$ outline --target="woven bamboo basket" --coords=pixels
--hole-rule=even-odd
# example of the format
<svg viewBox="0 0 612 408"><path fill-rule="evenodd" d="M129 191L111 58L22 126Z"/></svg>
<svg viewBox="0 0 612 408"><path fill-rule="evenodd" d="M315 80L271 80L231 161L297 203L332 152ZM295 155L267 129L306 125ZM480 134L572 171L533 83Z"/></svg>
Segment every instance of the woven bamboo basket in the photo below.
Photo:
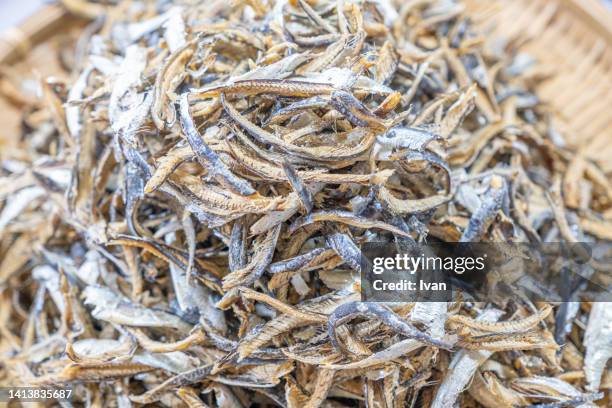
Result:
<svg viewBox="0 0 612 408"><path fill-rule="evenodd" d="M537 60L539 69L548 74L538 87L537 94L552 110L559 131L571 147L582 150L587 157L595 161L612 177L612 116L609 111L612 104L612 13L597 0L463 0L468 13L490 42L501 42L512 49L526 52ZM53 41L71 29L82 27L85 21L71 15L59 5L52 5L44 8L0 39L0 66L11 65L20 70L34 69L41 75L53 75L57 63L45 49ZM0 98L0 119L4 126L0 133L0 139L10 137L10 129L15 129L19 124L15 108Z"/></svg>
<svg viewBox="0 0 612 408"><path fill-rule="evenodd" d="M57 57L58 44L74 46L79 33L88 21L72 15L60 5L49 5L44 7L17 26L4 31L0 36L0 125L0 147L9 148L17 143L16 136L20 134L21 118L21 113L19 109L19 101L10 100L15 91L22 91L18 89L14 89L15 83L4 78L14 73L22 79L27 78L46 77L50 76L65 77L66 73ZM2 152L0 148L0 159L2 159Z"/></svg>
<svg viewBox="0 0 612 408"><path fill-rule="evenodd" d="M612 13L598 0L465 0L466 7L474 22L491 41L502 40L510 46L525 52L536 58L542 70L550 74L550 78L542 82L537 89L538 96L553 109L561 133L572 147L583 149L586 156L598 162L608 173L612 172L612 116L610 107L612 103Z"/></svg>

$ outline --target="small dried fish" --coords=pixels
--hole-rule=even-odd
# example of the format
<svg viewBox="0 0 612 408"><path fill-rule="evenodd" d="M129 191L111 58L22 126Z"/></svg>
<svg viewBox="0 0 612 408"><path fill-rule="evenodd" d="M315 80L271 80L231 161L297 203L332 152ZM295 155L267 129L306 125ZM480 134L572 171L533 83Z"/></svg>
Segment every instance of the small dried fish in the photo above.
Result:
<svg viewBox="0 0 612 408"><path fill-rule="evenodd" d="M362 103L349 92L341 91L334 91L331 95L330 104L350 122L357 127L369 127L377 129L384 129L387 127L382 119L381 119L373 113Z"/></svg>
<svg viewBox="0 0 612 408"><path fill-rule="evenodd" d="M612 310L608 303L595 303L591 311L587 327L585 333L584 343L586 348L586 352L584 369L587 381L587 389L591 391L598 390L604 368L612 355L612 345L610 331L612 328L611 321L608 317Z"/></svg>
<svg viewBox="0 0 612 408"><path fill-rule="evenodd" d="M222 183L226 183L237 192L244 195L253 195L255 191L248 181L239 178L233 174L221 160L217 154L203 141L194 124L189 111L189 107L188 94L182 94L180 101L180 118L181 126L186 137L199 162L208 172L210 176L214 177Z"/></svg>
<svg viewBox="0 0 612 408"><path fill-rule="evenodd" d="M261 277L272 260L279 235L281 227L278 225L270 230L259 242L255 244L255 250L248 264L224 277L223 282L224 291L240 285L250 285Z"/></svg>
<svg viewBox="0 0 612 408"><path fill-rule="evenodd" d="M453 405L470 380L477 368L492 355L492 351L476 351L460 350L453 358L449 366L449 371L437 391L434 399L431 405L433 407L447 407ZM503 313L499 310L495 309L487 309L478 316L478 320L486 322L493 322L499 319Z"/></svg>
<svg viewBox="0 0 612 408"><path fill-rule="evenodd" d="M588 101L570 102L562 122L544 101L555 97L559 83L543 72L520 39L500 47L473 28L488 21L469 14L476 8L488 16L499 11L489 4L475 7L472 1L327 0L145 1L62 0L67 11L95 20L85 28L80 22L35 48L39 75L32 81L25 61L13 66L0 61L0 99L16 126L7 126L0 142L0 387L20 385L73 388L73 400L62 405L128 407L132 404L221 408L259 406L304 407L587 407L609 403L611 342L610 307L591 289L611 287L612 187L607 169L591 153L606 137L573 144L563 141L568 129L585 127L571 115ZM467 288L450 302L369 303L362 268L362 248L372 242L409 255L418 247L458 242L502 248L507 244L543 248L557 241L567 259L548 263L539 257L502 249L507 261L482 279L495 288L487 302L473 301L470 282L455 281ZM550 294L549 273L561 269L562 293L537 302L522 294L505 299L503 291L521 286L540 294ZM559 11L554 4L538 5L542 20L534 22L529 38ZM515 272L533 262L542 281L516 277ZM591 131L610 121L593 109ZM604 49L596 46L591 56L594 60ZM31 84L41 85L38 100ZM63 64L45 64L47 56Z"/></svg>
<svg viewBox="0 0 612 408"><path fill-rule="evenodd" d="M93 306L92 316L96 318L118 324L124 324L129 326L152 327L167 327L182 331L189 331L190 326L178 317L162 310L148 309L139 305L133 304L126 299L118 296L109 289L101 287L89 286L84 290L85 304Z"/></svg>
<svg viewBox="0 0 612 408"><path fill-rule="evenodd" d="M380 229L388 231L401 236L409 236L409 234L400 229L386 223L373 220L357 216L351 212L345 211L321 211L299 218L290 226L289 231L294 233L297 229L319 222L335 222L349 225L355 227L366 229Z"/></svg>
<svg viewBox="0 0 612 408"><path fill-rule="evenodd" d="M176 86L181 82L184 75L184 67L192 57L194 53L195 42L189 42L174 52L168 57L159 71L156 78L155 85L154 101L151 109L152 119L159 130L171 126L176 118L176 113L173 106L167 105L168 93L173 92Z"/></svg>
<svg viewBox="0 0 612 408"><path fill-rule="evenodd" d="M283 169L286 175L289 182L294 190L298 195L300 199L302 205L307 213L311 213L313 206L313 199L312 194L308 188L303 182L300 178L298 174L288 161L283 162Z"/></svg>
<svg viewBox="0 0 612 408"><path fill-rule="evenodd" d="M467 242L479 240L491 223L497 212L502 206L506 194L507 184L500 176L494 176L490 183L490 187L483 201L471 217L467 227L460 238L460 242Z"/></svg>
<svg viewBox="0 0 612 408"><path fill-rule="evenodd" d="M391 311L375 303L365 302L354 302L344 304L335 309L329 318L328 325L328 333L331 341L335 348L340 348L336 334L336 327L358 316L365 316L379 319L393 330L403 335L436 347L447 349L452 349L453 345L449 343L435 339L428 335L419 331L401 319Z"/></svg>
<svg viewBox="0 0 612 408"><path fill-rule="evenodd" d="M331 84L325 83L317 83L304 81L292 80L260 79L252 79L248 80L238 80L228 85L212 86L205 88L193 89L189 92L197 98L203 98L224 95L238 95L245 96L265 94L293 97L308 97L331 94L335 89Z"/></svg>
<svg viewBox="0 0 612 408"><path fill-rule="evenodd" d="M415 128L394 127L390 129L382 136L378 136L377 140L382 146L396 148L394 149L405 148L412 150L422 151L429 143L440 138L441 137L436 134L423 129Z"/></svg>
<svg viewBox="0 0 612 408"><path fill-rule="evenodd" d="M351 269L357 272L361 272L361 253L359 249L348 235L341 233L331 233L326 236L326 244L335 251Z"/></svg>
<svg viewBox="0 0 612 408"><path fill-rule="evenodd" d="M468 330L483 333L507 334L514 333L521 333L532 329L541 321L551 314L552 308L550 305L545 305L539 312L521 320L515 321L491 322L475 320L462 315L453 315L448 318L450 325L459 327L468 328Z"/></svg>

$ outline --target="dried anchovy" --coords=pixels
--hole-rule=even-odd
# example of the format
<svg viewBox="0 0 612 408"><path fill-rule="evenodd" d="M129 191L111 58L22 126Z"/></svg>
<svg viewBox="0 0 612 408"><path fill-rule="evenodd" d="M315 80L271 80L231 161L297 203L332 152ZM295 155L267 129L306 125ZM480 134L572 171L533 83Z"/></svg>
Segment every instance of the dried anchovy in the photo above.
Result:
<svg viewBox="0 0 612 408"><path fill-rule="evenodd" d="M213 96L218 96L223 94L232 95L236 94L246 96L250 95L269 94L294 97L307 97L330 94L335 89L331 84L323 83L317 83L304 81L267 79L263 80L259 79L236 81L228 85L216 86L199 89L192 89L191 93L195 96L202 98Z"/></svg>
<svg viewBox="0 0 612 408"><path fill-rule="evenodd" d="M277 262L272 264L267 269L273 274L297 270L303 267L315 258L325 252L325 248L317 248L311 251L286 260Z"/></svg>
<svg viewBox="0 0 612 408"><path fill-rule="evenodd" d="M0 64L0 95L16 125L0 145L0 386L39 385L74 388L75 405L128 406L132 403L199 407L268 406L469 407L586 405L601 398L609 383L608 361L612 354L610 306L594 301L581 282L568 278L562 306L520 298L486 304L471 301L376 304L360 301L361 247L371 241L409 252L427 242L595 243L603 252L611 239L612 186L607 163L592 160L585 145L571 146L563 141L570 114L560 124L534 86L548 76L520 49L522 33L505 48L472 27L472 2L376 0L111 1L62 0L68 10L95 21L82 31L80 24L45 45L64 66L49 76L45 61L36 66L41 78L30 78L21 65ZM575 271L610 287L608 262L592 259ZM558 8L550 7L543 14L554 19ZM554 80L546 90L555 98ZM608 119L594 118L592 127Z"/></svg>
<svg viewBox="0 0 612 408"><path fill-rule="evenodd" d="M383 121L378 117L368 110L368 108L350 93L343 91L334 91L331 95L331 104L335 109L346 117L349 122L358 127L364 127L385 128Z"/></svg>
<svg viewBox="0 0 612 408"><path fill-rule="evenodd" d="M409 234L400 229L386 223L365 218L354 215L352 212L344 211L336 211L321 211L307 215L296 220L295 223L290 226L289 232L294 232L298 229L317 222L336 222L349 225L360 228L369 229L382 229L401 236L408 236Z"/></svg>
<svg viewBox="0 0 612 408"><path fill-rule="evenodd" d="M272 259L274 251L280 232L280 226L276 226L268 231L265 237L256 244L255 251L249 263L242 268L232 272L224 277L223 282L224 289L227 290L239 285L250 285L258 279L265 271Z"/></svg>
<svg viewBox="0 0 612 408"><path fill-rule="evenodd" d="M333 249L353 271L361 272L361 253L351 238L345 234L341 233L332 233L326 236L326 241L329 247Z"/></svg>
<svg viewBox="0 0 612 408"><path fill-rule="evenodd" d="M472 330L484 333L493 333L498 334L523 332L531 329L544 319L551 313L552 309L550 305L545 305L539 312L521 320L515 321L507 321L491 323L490 322L474 320L462 315L453 315L448 318L448 322L451 324L461 326L471 331Z"/></svg>
<svg viewBox="0 0 612 408"><path fill-rule="evenodd" d="M298 195L306 213L311 213L313 206L313 199L312 194L308 188L303 182L300 178L298 174L288 161L283 162L283 169L286 175L289 182Z"/></svg>
<svg viewBox="0 0 612 408"><path fill-rule="evenodd" d="M329 316L328 325L328 333L333 346L338 349L340 347L336 333L336 327L357 316L366 316L379 319L395 331L410 338L438 347L446 349L452 349L453 345L433 338L426 334L419 331L415 328L384 307L375 303L365 302L354 302L342 305L335 309L333 313Z"/></svg>
<svg viewBox="0 0 612 408"><path fill-rule="evenodd" d="M563 401L551 403L537 404L533 404L528 406L527 408L560 408L576 406L601 399L604 397L604 393L595 393L593 394L579 397Z"/></svg>
<svg viewBox="0 0 612 408"><path fill-rule="evenodd" d="M481 205L474 213L471 218L467 227L460 238L460 242L468 242L478 240L490 224L497 211L501 209L506 193L506 184L504 180L496 176L491 182L491 185L486 196Z"/></svg>
<svg viewBox="0 0 612 408"><path fill-rule="evenodd" d="M207 169L209 175L218 179L225 182L239 193L245 195L253 195L255 191L248 181L239 178L232 173L213 150L203 141L194 124L189 111L188 93L181 96L180 105L180 120L181 126L186 137L200 164Z"/></svg>

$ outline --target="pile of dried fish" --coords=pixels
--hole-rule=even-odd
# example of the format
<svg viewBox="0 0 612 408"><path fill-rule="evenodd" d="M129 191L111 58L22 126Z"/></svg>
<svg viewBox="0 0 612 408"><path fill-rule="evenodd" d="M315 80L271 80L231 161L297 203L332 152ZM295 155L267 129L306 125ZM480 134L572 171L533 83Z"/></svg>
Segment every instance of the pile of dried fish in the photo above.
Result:
<svg viewBox="0 0 612 408"><path fill-rule="evenodd" d="M612 340L612 306L573 292L562 304L534 304L519 298L500 304L470 302L385 304L360 302L360 246L367 241L402 246L428 240L502 242L587 242L612 240L612 180L576 148L566 147L547 110L530 90L542 78L533 62L507 43L488 50L458 3L451 1L332 0L151 1L96 2L64 0L70 11L97 19L83 32L70 67L71 80L41 79L38 100L23 107L23 132L17 149L1 149L0 192L0 385L72 386L75 400L94 406L126 406L150 403L211 407L284 406L450 407L587 406L610 403ZM608 286L609 263L594 261L584 266L601 285Z"/></svg>

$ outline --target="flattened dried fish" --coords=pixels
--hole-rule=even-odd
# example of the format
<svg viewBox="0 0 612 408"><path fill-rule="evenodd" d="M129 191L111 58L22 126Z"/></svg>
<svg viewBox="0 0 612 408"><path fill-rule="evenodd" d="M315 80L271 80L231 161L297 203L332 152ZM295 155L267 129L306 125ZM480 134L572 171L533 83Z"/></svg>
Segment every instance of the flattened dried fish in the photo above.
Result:
<svg viewBox="0 0 612 408"><path fill-rule="evenodd" d="M360 228L369 229L380 229L388 231L401 236L408 236L409 234L398 228L386 223L365 218L354 215L352 212L344 211L320 211L300 218L291 225L289 231L294 232L298 229L316 222L338 222Z"/></svg>
<svg viewBox="0 0 612 408"><path fill-rule="evenodd" d="M237 192L244 195L253 195L255 191L248 181L241 179L233 174L214 151L208 147L201 137L194 124L189 111L189 105L188 94L183 94L180 99L180 120L181 126L186 137L200 164L205 168L211 176L216 178L221 184L225 183Z"/></svg>
<svg viewBox="0 0 612 408"><path fill-rule="evenodd" d="M491 322L471 319L461 315L456 315L450 316L448 320L451 325L457 325L463 327L467 327L471 330L475 330L476 332L501 334L512 333L518 333L528 331L534 327L551 313L552 309L550 305L545 305L540 311L526 318L515 321Z"/></svg>
<svg viewBox="0 0 612 408"><path fill-rule="evenodd" d="M227 85L214 86L198 89L193 89L189 92L199 98L203 98L215 96L219 96L223 94L232 95L236 94L244 96L264 94L270 94L282 96L297 97L309 97L321 95L328 95L335 90L331 84L292 80L258 79L251 80L239 80Z"/></svg>
<svg viewBox="0 0 612 408"><path fill-rule="evenodd" d="M61 41L44 41L31 56L42 59L33 82L26 61L12 66L0 60L0 98L16 122L0 144L0 386L39 385L74 389L72 405L128 407L132 404L221 408L258 406L398 408L408 406L440 407L591 406L608 403L603 394L610 388L610 309L592 289L611 286L612 187L602 154L592 155L607 138L564 138L572 129L586 127L573 119L587 99L573 98L561 119L544 101L556 96L565 101L571 93L554 94L559 83L527 53L536 49L534 33L551 21L558 25L559 7L533 3L539 14L530 31L503 43L473 29L506 10L470 1L328 0L144 1L62 0L68 11L96 20L83 29L81 20L61 31ZM506 251L512 260L484 276L483 285L494 284L488 303L471 299L477 286L456 277L452 302L368 303L361 249L373 243L409 254L420 248L459 241L543 247L558 241L568 259L548 263L542 258ZM562 304L515 296L505 299L503 292L523 286ZM516 278L515 271L532 263L546 282ZM551 293L548 277L561 268L562 295ZM609 123L608 117L591 109L589 131ZM597 45L586 60L599 61L603 48ZM40 100L33 96L32 84L40 85ZM575 73L576 79L585 74L583 63ZM45 64L49 56L63 64Z"/></svg>
<svg viewBox="0 0 612 408"><path fill-rule="evenodd" d="M178 317L165 311L159 310L148 309L142 306L133 304L126 299L114 293L109 289L103 287L89 286L84 290L85 303L94 307L92 314L95 318L119 324L123 324L131 326L156 327L166 327L176 329L182 331L189 331L190 326Z"/></svg>
<svg viewBox="0 0 612 408"><path fill-rule="evenodd" d="M303 182L300 178L298 174L288 161L283 162L283 169L286 175L288 180L292 187L298 195L300 199L302 205L307 213L311 213L313 206L313 199L312 194L308 188Z"/></svg>
<svg viewBox="0 0 612 408"><path fill-rule="evenodd" d="M175 91L172 89L178 85L177 76L182 76L185 74L179 74L183 68L193 55L195 43L191 42L186 44L169 56L163 66L159 71L156 78L154 90L154 100L151 112L153 120L158 129L162 129L167 126L171 126L175 119L176 113L173 106L168 105L168 93Z"/></svg>
<svg viewBox="0 0 612 408"><path fill-rule="evenodd" d="M487 196L480 206L474 213L470 219L469 223L462 235L460 239L461 242L468 242L478 240L489 226L498 211L502 207L503 201L506 195L507 184L500 176L495 176L491 181Z"/></svg>
<svg viewBox="0 0 612 408"><path fill-rule="evenodd" d="M609 360L612 356L612 337L609 332L612 330L611 321L608 317L612 311L609 303L602 302L593 304L585 334L584 342L586 349L585 364L584 369L589 390L593 391L598 390L604 368Z"/></svg>
<svg viewBox="0 0 612 408"><path fill-rule="evenodd" d="M341 305L330 315L328 323L328 333L331 341L335 348L340 348L336 334L336 327L357 316L367 316L379 319L393 330L407 337L438 347L446 349L452 349L453 345L449 343L435 339L428 335L418 330L401 319L391 311L378 304L369 302L354 302Z"/></svg>
<svg viewBox="0 0 612 408"><path fill-rule="evenodd" d="M255 250L251 257L249 263L242 268L232 272L223 278L223 285L224 291L240 285L250 285L262 275L272 260L278 238L280 234L281 226L279 225L267 231L269 232L255 244Z"/></svg>
<svg viewBox="0 0 612 408"><path fill-rule="evenodd" d="M449 371L437 391L431 406L438 408L452 406L458 397L470 380L477 368L492 355L492 351L474 351L460 350L453 358L449 366ZM499 310L495 309L487 309L477 318L482 321L496 321L504 313Z"/></svg>
<svg viewBox="0 0 612 408"><path fill-rule="evenodd" d="M361 272L361 253L359 249L348 235L341 233L332 233L326 236L326 242L330 248L332 248L353 271Z"/></svg>

